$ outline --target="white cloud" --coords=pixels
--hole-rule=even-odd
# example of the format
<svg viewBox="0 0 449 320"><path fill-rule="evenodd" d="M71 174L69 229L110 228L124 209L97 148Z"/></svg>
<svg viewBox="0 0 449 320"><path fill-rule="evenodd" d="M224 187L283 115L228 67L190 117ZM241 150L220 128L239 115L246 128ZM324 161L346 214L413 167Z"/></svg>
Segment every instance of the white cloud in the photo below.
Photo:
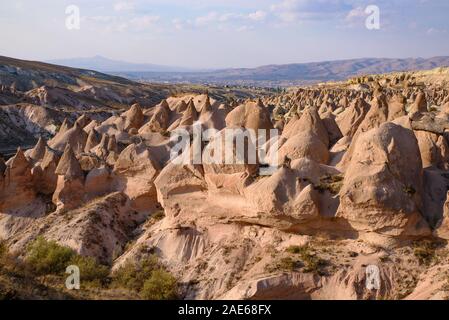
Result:
<svg viewBox="0 0 449 320"><path fill-rule="evenodd" d="M207 15L198 17L195 20L195 25L200 26L205 26L211 23L218 21L219 17L218 13L216 12L209 12Z"/></svg>
<svg viewBox="0 0 449 320"><path fill-rule="evenodd" d="M349 12L346 17L346 21L353 21L353 20L362 18L366 17L365 9L362 7L356 7Z"/></svg>
<svg viewBox="0 0 449 320"><path fill-rule="evenodd" d="M113 4L114 11L120 12L123 11L130 11L134 9L134 3L130 1L119 1L121 2L117 2Z"/></svg>
<svg viewBox="0 0 449 320"><path fill-rule="evenodd" d="M266 16L267 18L267 13L264 11L259 10L253 13L250 13L248 16L249 19L256 21L260 21L265 20Z"/></svg>

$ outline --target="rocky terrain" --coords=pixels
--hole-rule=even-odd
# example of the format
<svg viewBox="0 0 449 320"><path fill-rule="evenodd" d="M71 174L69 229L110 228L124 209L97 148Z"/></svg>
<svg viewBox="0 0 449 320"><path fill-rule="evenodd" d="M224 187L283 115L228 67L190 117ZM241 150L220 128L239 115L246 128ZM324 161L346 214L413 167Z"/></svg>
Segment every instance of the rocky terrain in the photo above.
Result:
<svg viewBox="0 0 449 320"><path fill-rule="evenodd" d="M245 99L270 94L268 90L237 88L208 87L197 85L179 85L175 86L151 83L144 84L90 70L76 69L38 62L21 60L0 56L0 154L10 155L19 146L26 148L33 146L41 136L48 139L57 132L65 118L72 125L79 116L86 114L90 119L102 122L113 114L122 112L134 103L138 103L144 108L149 108L159 103L163 98L187 93L201 93L208 92L213 97L228 101Z"/></svg>
<svg viewBox="0 0 449 320"><path fill-rule="evenodd" d="M449 295L449 173L449 68L421 72L410 72L358 77L346 81L292 89L287 92L253 99L230 100L206 94L190 93L167 97L153 104L147 101L133 103L123 111L103 115L82 113L74 121L64 120L60 113L37 106L17 106L12 112L22 116L42 112L41 117L55 124L30 150L18 149L13 157L0 163L0 238L17 261L30 261L30 245L42 238L68 248L81 257L89 257L106 267L112 280L127 267L157 256L163 267L177 279L177 298L190 299L446 299ZM279 129L279 144L267 143L263 146L269 154L278 154L271 175L260 175L259 169L268 165L260 160L253 164L202 163L179 164L170 157L174 143L169 134L180 128L189 132L199 125L204 129L216 129L217 133L202 145L201 154L211 154L220 148L225 129ZM372 290L366 287L367 267L373 265L379 268L380 286ZM13 137L19 129L38 134L34 126L20 125L1 117L8 126L4 134ZM117 298L121 293L106 286L97 289L96 298ZM0 289L14 282L0 272ZM54 298L56 294L49 289L43 298ZM45 277L44 285L53 290L52 282ZM135 294L128 292L122 298L136 298ZM0 99L10 99L9 94L1 93ZM188 147L187 156L194 154ZM76 298L93 298L88 295Z"/></svg>

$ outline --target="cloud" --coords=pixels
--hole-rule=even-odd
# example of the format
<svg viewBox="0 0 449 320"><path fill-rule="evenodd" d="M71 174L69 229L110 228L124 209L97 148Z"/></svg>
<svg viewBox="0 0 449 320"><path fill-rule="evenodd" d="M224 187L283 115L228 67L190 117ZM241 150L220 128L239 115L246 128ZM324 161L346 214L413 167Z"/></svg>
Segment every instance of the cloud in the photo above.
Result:
<svg viewBox="0 0 449 320"><path fill-rule="evenodd" d="M134 8L134 3L130 1L122 1L114 3L113 7L114 11L118 12L127 11L132 11Z"/></svg>
<svg viewBox="0 0 449 320"><path fill-rule="evenodd" d="M259 10L257 11L249 14L248 17L250 20L259 21L265 20L266 16L267 18L267 13L264 11Z"/></svg>
<svg viewBox="0 0 449 320"><path fill-rule="evenodd" d="M282 22L287 24L305 21L318 21L329 20L331 21L339 18L344 15L353 8L351 1L341 0L284 0L279 3L275 4L270 7L271 12Z"/></svg>

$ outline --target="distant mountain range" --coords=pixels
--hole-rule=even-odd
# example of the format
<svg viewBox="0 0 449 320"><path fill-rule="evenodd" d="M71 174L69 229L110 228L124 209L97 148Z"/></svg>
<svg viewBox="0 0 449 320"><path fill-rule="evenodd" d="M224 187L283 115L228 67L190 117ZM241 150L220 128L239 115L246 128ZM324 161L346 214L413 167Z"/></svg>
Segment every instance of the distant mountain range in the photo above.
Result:
<svg viewBox="0 0 449 320"><path fill-rule="evenodd" d="M191 69L179 67L167 66L152 64L144 64L132 63L110 59L98 55L93 57L79 58L64 59L50 60L45 62L49 63L64 66L75 68L93 70L112 73L113 72L184 72L195 71L195 69Z"/></svg>
<svg viewBox="0 0 449 320"><path fill-rule="evenodd" d="M125 77L134 80L154 82L179 83L204 83L222 85L249 85L274 87L275 86L287 86L336 80L342 80L359 75L368 74L377 74L401 71L426 70L438 67L449 66L449 56L434 57L426 59L422 58L393 59L387 58L366 58L345 60L305 63L277 65L268 65L255 68L241 68L198 71L175 67L146 64L136 64L112 60L99 56L91 58L85 58L48 61L51 63L78 68L95 70Z"/></svg>

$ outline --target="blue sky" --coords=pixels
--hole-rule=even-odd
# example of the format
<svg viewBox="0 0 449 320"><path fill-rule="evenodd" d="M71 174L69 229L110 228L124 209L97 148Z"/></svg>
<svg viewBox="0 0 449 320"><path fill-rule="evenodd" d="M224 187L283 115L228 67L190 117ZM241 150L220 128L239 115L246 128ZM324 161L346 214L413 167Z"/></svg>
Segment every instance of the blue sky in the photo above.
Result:
<svg viewBox="0 0 449 320"><path fill-rule="evenodd" d="M252 67L262 65L369 57L426 57L449 54L449 1L445 0L274 0L173 0L68 0L0 0L0 54L19 58L42 60L100 55L125 61L202 68L239 67ZM380 10L380 30L368 30L365 26L366 15L365 8L369 5L377 5ZM80 10L80 30L68 30L65 26L66 15L65 10L68 5L77 5Z"/></svg>

